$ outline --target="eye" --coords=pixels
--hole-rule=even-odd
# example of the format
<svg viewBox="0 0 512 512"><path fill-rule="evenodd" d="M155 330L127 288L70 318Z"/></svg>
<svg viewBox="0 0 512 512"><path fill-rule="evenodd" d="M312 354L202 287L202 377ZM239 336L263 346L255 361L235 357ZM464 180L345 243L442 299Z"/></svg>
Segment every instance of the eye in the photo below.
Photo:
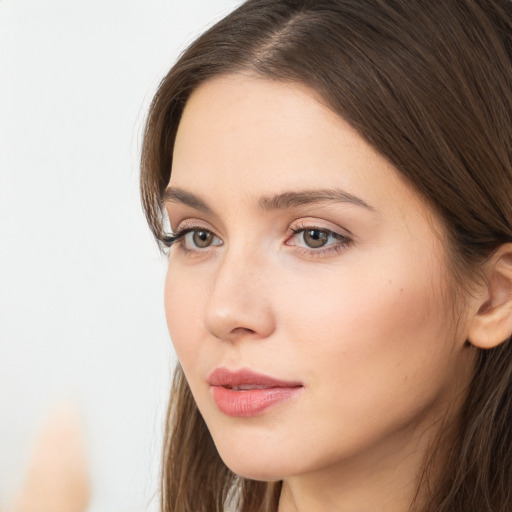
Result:
<svg viewBox="0 0 512 512"><path fill-rule="evenodd" d="M321 255L326 254L332 251L338 252L348 246L352 240L348 237L332 230L328 229L312 226L310 227L302 227L292 229L293 235L286 241L286 245L298 247L310 254Z"/></svg>
<svg viewBox="0 0 512 512"><path fill-rule="evenodd" d="M223 244L222 240L211 231L204 228L184 226L172 234L164 237L163 239L163 243L168 249L176 243L180 249L187 252L200 251L208 248L212 246L219 246Z"/></svg>
<svg viewBox="0 0 512 512"><path fill-rule="evenodd" d="M183 238L183 242L189 249L191 245L195 248L203 249L208 247L212 245L221 245L222 242L210 231L203 229L193 229L184 234Z"/></svg>

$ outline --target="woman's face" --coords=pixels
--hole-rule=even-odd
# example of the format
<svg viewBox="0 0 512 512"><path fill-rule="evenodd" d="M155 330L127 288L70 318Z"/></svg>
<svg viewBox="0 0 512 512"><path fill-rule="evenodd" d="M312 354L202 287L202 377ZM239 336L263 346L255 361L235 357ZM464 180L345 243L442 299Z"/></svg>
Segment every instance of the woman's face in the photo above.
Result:
<svg viewBox="0 0 512 512"><path fill-rule="evenodd" d="M312 473L365 460L384 465L397 455L412 451L431 434L429 428L467 384L472 364L471 352L465 345L466 324L462 316L455 325L441 225L420 197L400 177L395 169L354 131L346 122L320 103L305 87L239 74L212 79L195 91L187 104L178 131L166 204L172 229L181 235L171 248L165 296L166 315L171 338L193 394L223 460L234 471L250 478L271 480Z"/></svg>

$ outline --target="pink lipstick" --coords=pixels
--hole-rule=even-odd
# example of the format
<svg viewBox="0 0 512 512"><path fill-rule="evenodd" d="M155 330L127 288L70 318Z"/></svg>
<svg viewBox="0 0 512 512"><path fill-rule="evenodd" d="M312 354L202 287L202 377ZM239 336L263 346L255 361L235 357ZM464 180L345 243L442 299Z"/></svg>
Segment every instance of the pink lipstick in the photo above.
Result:
<svg viewBox="0 0 512 512"><path fill-rule="evenodd" d="M214 399L220 411L229 416L236 417L249 417L258 415L270 407L293 397L303 389L303 385L299 382L283 381L245 369L235 371L231 371L225 368L218 368L209 375L208 382L211 387Z"/></svg>

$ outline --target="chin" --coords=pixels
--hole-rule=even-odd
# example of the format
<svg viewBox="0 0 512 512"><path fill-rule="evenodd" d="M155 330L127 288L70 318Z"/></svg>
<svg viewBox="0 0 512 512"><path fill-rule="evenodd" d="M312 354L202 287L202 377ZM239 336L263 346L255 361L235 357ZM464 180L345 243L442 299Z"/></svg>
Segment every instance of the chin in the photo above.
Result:
<svg viewBox="0 0 512 512"><path fill-rule="evenodd" d="M232 464L227 462L231 462L224 459L223 460L226 465L232 472L241 477L252 480L259 481L269 482L282 480L289 476L287 472L282 469L272 467L272 463L262 464L254 464L254 462L236 461Z"/></svg>
<svg viewBox="0 0 512 512"><path fill-rule="evenodd" d="M223 446L217 447L220 456L226 466L234 473L244 478L260 481L279 481L297 472L297 468L295 468L291 465L289 460L285 460L282 454L276 451L271 450L251 449L247 445L241 449L237 449L236 445L230 445L227 449L223 449Z"/></svg>

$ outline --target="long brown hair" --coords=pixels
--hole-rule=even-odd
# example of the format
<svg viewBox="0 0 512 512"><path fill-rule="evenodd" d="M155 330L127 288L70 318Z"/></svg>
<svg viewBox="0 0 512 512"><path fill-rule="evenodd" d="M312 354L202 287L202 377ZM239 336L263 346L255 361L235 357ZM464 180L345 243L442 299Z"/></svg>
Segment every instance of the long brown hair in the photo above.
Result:
<svg viewBox="0 0 512 512"><path fill-rule="evenodd" d="M162 237L161 197L171 174L174 140L182 112L191 93L209 78L248 69L268 79L301 83L315 91L331 109L347 121L395 166L444 221L455 281L463 287L485 259L502 244L512 241L512 3L508 0L249 0L205 33L188 48L162 82L149 111L142 154L142 198L148 221L157 239ZM427 494L427 503L422 503L422 512L510 512L512 508L512 345L510 339L492 350L479 350L474 376L461 413L461 426L457 442L446 456L443 472ZM162 509L166 512L221 512L229 503L241 512L275 512L281 484L252 481L233 474L220 459L179 367L175 375L168 418L162 481Z"/></svg>

